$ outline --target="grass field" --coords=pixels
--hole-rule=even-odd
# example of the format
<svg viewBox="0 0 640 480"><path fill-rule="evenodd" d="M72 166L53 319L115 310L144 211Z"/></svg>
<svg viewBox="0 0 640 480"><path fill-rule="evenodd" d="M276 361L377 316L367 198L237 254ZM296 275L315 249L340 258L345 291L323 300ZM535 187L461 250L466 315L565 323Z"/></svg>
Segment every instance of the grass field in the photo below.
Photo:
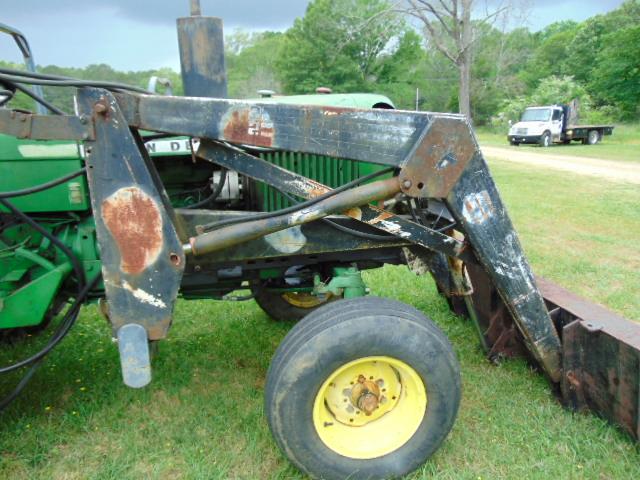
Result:
<svg viewBox="0 0 640 480"><path fill-rule="evenodd" d="M507 132L498 132L480 127L476 132L481 145L498 146L509 149L517 149L532 150L536 152L564 156L577 156L640 163L640 124L616 124L612 136L605 136L602 142L595 145L585 145L575 142L568 145L553 145L547 149L542 149L535 145L510 146L506 138Z"/></svg>
<svg viewBox="0 0 640 480"><path fill-rule="evenodd" d="M271 355L290 327L269 321L253 302L221 303L210 301L179 302L169 340L163 342L154 365L154 380L148 388L136 392L121 385L116 347L110 341L108 328L93 305L84 309L77 326L59 349L55 350L23 396L0 417L0 478L109 479L303 478L279 453L267 429L262 406L264 379ZM595 479L640 478L640 450L629 438L596 417L568 412L557 403L546 381L521 361L507 361L495 367L484 359L470 323L451 314L428 277L415 277L404 268L390 267L365 274L373 294L409 302L433 318L449 336L462 363L463 399L458 420L444 446L412 479L578 478ZM491 166L535 271L602 303L632 319L640 321L640 188L593 179L542 172L497 160ZM34 345L22 345L1 352L1 365L21 357ZM6 392L11 378L0 378ZM35 344L43 339L29 338Z"/></svg>

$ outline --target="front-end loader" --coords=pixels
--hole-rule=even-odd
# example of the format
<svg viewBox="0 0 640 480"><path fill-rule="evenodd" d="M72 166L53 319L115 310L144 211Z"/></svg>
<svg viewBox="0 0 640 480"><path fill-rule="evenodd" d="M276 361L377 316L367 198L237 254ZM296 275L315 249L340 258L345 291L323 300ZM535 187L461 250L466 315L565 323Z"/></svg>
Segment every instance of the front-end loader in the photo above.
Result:
<svg viewBox="0 0 640 480"><path fill-rule="evenodd" d="M177 20L185 97L159 95L128 85L1 69L0 80L6 98L25 90L51 115L0 107L0 329L5 333L43 329L55 316L61 316L45 346L30 357L0 368L0 373L24 369L25 377L2 403L2 408L20 392L51 349L61 344L85 303L99 301L119 350L123 380L130 387L141 388L150 383L153 346L168 335L177 298L224 299L238 288L251 288L251 296L272 318L297 321L274 355L265 386L265 414L277 445L298 468L316 478L389 478L413 471L436 451L453 426L461 395L460 369L449 341L436 325L414 307L387 299L369 297L360 272L387 264L406 265L417 273L430 273L453 311L472 319L488 357L524 355L553 383L561 400L570 407L596 411L638 439L640 432L640 327L533 274L469 123L462 115L394 110L391 100L377 95L320 95L233 100L227 97L221 19L201 16L195 1L193 15ZM77 87L73 115L53 106L28 85Z"/></svg>

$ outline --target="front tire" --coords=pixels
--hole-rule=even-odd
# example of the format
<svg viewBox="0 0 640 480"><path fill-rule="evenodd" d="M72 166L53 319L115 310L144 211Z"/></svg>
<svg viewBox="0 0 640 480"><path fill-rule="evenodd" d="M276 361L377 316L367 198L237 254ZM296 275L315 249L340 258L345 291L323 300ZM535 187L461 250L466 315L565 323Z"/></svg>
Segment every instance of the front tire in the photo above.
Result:
<svg viewBox="0 0 640 480"><path fill-rule="evenodd" d="M265 407L269 427L280 449L298 468L315 478L332 479L379 479L405 475L417 468L436 451L452 428L458 409L461 393L459 365L451 346L444 334L421 313L412 307L392 300L366 297L335 302L324 306L307 316L292 329L276 351L267 377Z"/></svg>
<svg viewBox="0 0 640 480"><path fill-rule="evenodd" d="M551 136L550 132L546 131L545 131L541 137L539 141L539 145L542 147L549 147L551 144Z"/></svg>

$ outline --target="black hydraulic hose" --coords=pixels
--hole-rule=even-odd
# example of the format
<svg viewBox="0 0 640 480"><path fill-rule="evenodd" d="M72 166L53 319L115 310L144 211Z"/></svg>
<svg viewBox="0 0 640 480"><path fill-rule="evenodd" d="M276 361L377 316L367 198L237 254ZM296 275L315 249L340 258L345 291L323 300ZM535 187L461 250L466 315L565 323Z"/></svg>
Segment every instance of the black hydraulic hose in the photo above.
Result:
<svg viewBox="0 0 640 480"><path fill-rule="evenodd" d="M4 82L8 83L37 102L44 106L52 112L57 115L65 115L65 112L60 109L44 99L40 96L34 93L29 89L19 84L20 83L10 82L5 80Z"/></svg>
<svg viewBox="0 0 640 480"><path fill-rule="evenodd" d="M242 217L239 217L203 225L203 231L209 231L221 227L245 222L246 221L259 220L294 212L313 205L319 202L351 188L361 183L390 172L394 170L394 167L389 167L379 171L356 179L350 182L311 199L274 212L264 212L259 214Z"/></svg>
<svg viewBox="0 0 640 480"><path fill-rule="evenodd" d="M380 235L363 232L344 226L330 219L326 218L322 218L321 220L333 228L339 231L358 237L369 240L376 241L391 241L397 238L393 235ZM279 191L293 203L296 204L295 199L290 195L283 191Z"/></svg>
<svg viewBox="0 0 640 480"><path fill-rule="evenodd" d="M86 168L82 168L82 169L59 178L36 186L18 190L4 192L0 192L0 199L5 198L9 198L27 195L43 191L61 184L69 180L79 176L86 172Z"/></svg>
<svg viewBox="0 0 640 480"><path fill-rule="evenodd" d="M2 411L11 403L17 398L24 389L35 373L41 362L41 361L34 362L29 369L26 374L22 377L20 381L13 391L4 397L0 402L0 412Z"/></svg>
<svg viewBox="0 0 640 480"><path fill-rule="evenodd" d="M86 80L70 78L54 79L39 78L28 75L23 75L21 71L21 75L13 74L0 74L0 80L15 83L22 83L47 86L74 87L89 87L104 88L110 90L125 90L148 94L152 93L142 88L114 82Z"/></svg>
<svg viewBox="0 0 640 480"><path fill-rule="evenodd" d="M397 237L391 234L387 235L380 235L363 232L347 227L329 219L323 217L322 221L330 226L335 229L354 236L369 240L376 241L388 241L397 240Z"/></svg>
<svg viewBox="0 0 640 480"><path fill-rule="evenodd" d="M0 374L8 373L30 365L40 360L48 354L54 348L58 345L63 338L67 335L77 318L82 303L87 296L90 290L93 289L102 276L100 272L92 281L84 286L74 301L65 314L57 330L41 350L29 357L13 364L0 368Z"/></svg>
<svg viewBox="0 0 640 480"><path fill-rule="evenodd" d="M8 201L6 199L0 198L0 204L17 216L39 233L47 238L67 256L70 260L75 274L78 281L78 295L86 283L86 279L84 271L77 256L61 241L41 226L31 218L15 207Z"/></svg>
<svg viewBox="0 0 640 480"><path fill-rule="evenodd" d="M191 209L196 209L206 205L218 198L224 187L226 181L227 175L227 169L222 169L219 180L214 189L211 195L204 199L196 203L187 206L184 208Z"/></svg>

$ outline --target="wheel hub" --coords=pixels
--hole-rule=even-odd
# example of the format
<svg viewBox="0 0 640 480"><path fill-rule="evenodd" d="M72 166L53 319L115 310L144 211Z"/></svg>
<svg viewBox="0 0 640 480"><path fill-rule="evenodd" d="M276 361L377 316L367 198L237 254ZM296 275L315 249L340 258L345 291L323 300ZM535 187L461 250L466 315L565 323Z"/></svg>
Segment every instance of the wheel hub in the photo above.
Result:
<svg viewBox="0 0 640 480"><path fill-rule="evenodd" d="M320 389L314 403L314 423L319 436L329 448L343 455L353 458L373 458L388 453L406 442L416 430L424 416L427 401L425 386L414 370L405 363L390 357L366 357L347 363L330 375Z"/></svg>
<svg viewBox="0 0 640 480"><path fill-rule="evenodd" d="M368 417L379 407L380 393L380 388L377 383L367 379L364 375L360 374L356 383L351 390L351 402L354 407L363 411ZM383 384L385 380L379 379L378 381Z"/></svg>

